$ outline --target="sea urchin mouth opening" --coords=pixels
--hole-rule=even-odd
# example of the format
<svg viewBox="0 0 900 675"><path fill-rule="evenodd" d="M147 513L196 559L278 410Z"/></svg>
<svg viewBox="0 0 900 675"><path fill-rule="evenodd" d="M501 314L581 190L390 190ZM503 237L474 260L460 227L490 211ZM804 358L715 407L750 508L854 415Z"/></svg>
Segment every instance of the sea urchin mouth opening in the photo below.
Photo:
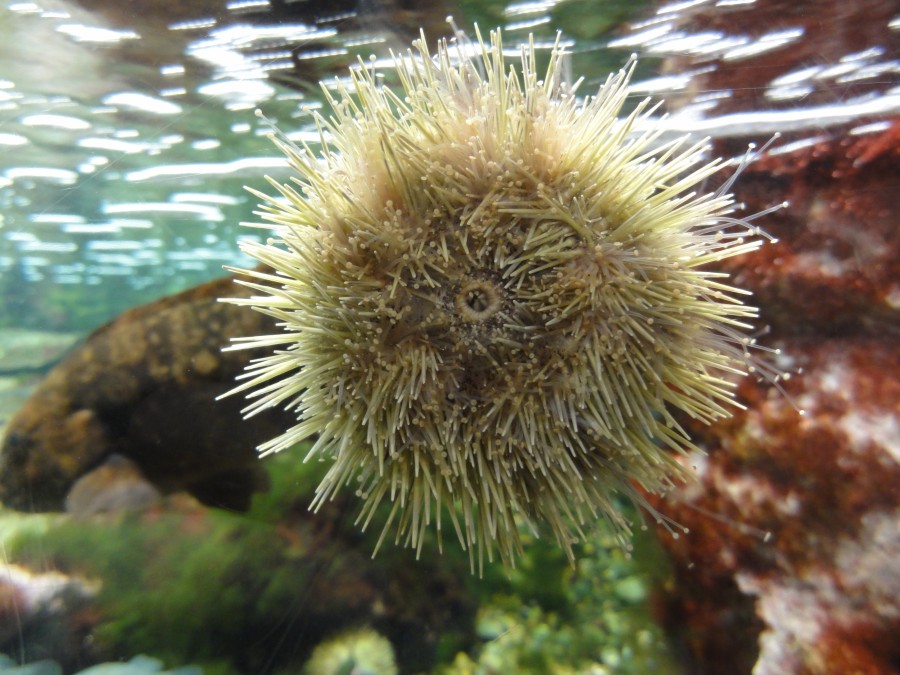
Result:
<svg viewBox="0 0 900 675"><path fill-rule="evenodd" d="M298 424L260 448L266 454L315 438L310 454L334 460L316 493L315 508L353 480L359 482L364 528L382 501L392 502L384 532L420 551L428 529L440 536L447 517L462 545L479 557L513 563L522 546L521 531L549 529L571 557L574 543L600 518L613 523L624 543L630 526L617 507L618 496L646 506L641 490L662 493L684 472L674 455L695 449L678 416L709 422L728 416L734 395L733 376L750 370L746 334L757 311L709 265L759 247L749 222L734 218L731 195L696 191L721 163L706 160L706 142L660 141L649 100L620 120L634 63L611 76L595 96L577 98L561 77L564 54L558 43L541 77L532 44L510 63L496 31L487 45L478 33L476 62L442 42L433 57L422 38L408 55L394 59L399 89L388 88L365 66L351 71L352 87L328 94L332 118L320 118L321 152L276 139L296 173L292 186L270 181L279 195L263 198L260 216L279 238L267 243L242 242L246 253L273 269L241 270L259 296L232 300L277 318L284 334L243 338L234 348L266 347L271 355L250 364L238 391L251 391L247 415L280 404L297 410Z"/></svg>
<svg viewBox="0 0 900 675"><path fill-rule="evenodd" d="M463 320L469 322L478 322L483 321L495 315L500 308L502 303L501 290L495 285L489 282L480 280L471 280L462 284L456 296L455 306Z"/></svg>

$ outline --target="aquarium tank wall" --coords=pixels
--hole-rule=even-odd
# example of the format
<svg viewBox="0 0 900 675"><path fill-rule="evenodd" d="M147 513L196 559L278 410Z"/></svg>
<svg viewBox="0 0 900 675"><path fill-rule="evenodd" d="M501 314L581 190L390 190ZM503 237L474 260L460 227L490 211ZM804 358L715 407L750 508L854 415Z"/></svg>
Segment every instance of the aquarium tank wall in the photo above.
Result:
<svg viewBox="0 0 900 675"><path fill-rule="evenodd" d="M900 5L884 0L852 3L765 0L473 2L267 0L179 2L39 0L0 7L0 674L292 674L880 674L900 671L900 264L896 195L900 184Z"/></svg>

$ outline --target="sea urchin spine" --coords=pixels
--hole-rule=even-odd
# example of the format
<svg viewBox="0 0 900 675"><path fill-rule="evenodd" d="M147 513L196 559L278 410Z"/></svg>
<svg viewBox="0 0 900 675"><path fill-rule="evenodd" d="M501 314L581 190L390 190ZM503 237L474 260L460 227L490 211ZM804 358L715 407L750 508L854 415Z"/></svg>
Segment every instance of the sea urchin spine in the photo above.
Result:
<svg viewBox="0 0 900 675"><path fill-rule="evenodd" d="M491 560L495 545L503 562L511 565L521 549L520 526L537 533L546 522L566 552L600 516L614 523L624 541L629 525L614 503L617 494L647 506L635 484L650 492L664 492L681 469L672 454L694 448L677 414L709 422L728 416L734 390L729 375L749 370L746 332L756 311L708 265L757 248L753 226L730 216L734 200L722 190L704 195L692 191L722 165L704 160L708 143L659 142L660 130L634 131L652 112L648 100L619 120L633 65L609 77L596 96L579 99L561 78L563 52L557 43L543 79L537 72L533 43L513 64L504 59L499 31L486 45L479 34L473 60L442 43L433 57L422 38L406 56L394 59L399 91L380 85L370 68L352 70L352 87L328 96L334 116L318 119L322 152L277 140L297 175L292 186L270 181L280 196L265 197L260 215L277 239L243 245L245 252L274 270L241 270L262 295L234 301L275 317L285 332L242 339L234 348L270 348L271 355L251 364L236 391L251 390L247 415L280 404L297 411L298 424L260 448L270 454L315 437L310 456L329 456L334 462L318 489L315 507L356 478L364 505L360 518L367 525L380 502L393 502L386 531L419 550L427 529L448 516L463 546Z"/></svg>

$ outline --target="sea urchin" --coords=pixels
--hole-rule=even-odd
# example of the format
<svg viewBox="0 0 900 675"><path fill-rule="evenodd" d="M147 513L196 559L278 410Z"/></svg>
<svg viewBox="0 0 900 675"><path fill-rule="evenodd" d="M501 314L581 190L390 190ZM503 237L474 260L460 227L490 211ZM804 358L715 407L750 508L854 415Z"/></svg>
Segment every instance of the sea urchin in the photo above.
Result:
<svg viewBox="0 0 900 675"><path fill-rule="evenodd" d="M317 507L355 479L365 504L359 519L366 525L383 499L393 502L385 532L395 529L397 539L420 550L427 529L449 517L463 546L491 560L495 545L503 562L511 564L521 549L520 527L537 533L544 521L569 555L586 527L602 516L626 534L629 525L614 503L619 495L647 506L638 488L661 493L681 469L672 454L694 448L677 414L708 422L727 416L734 392L727 375L748 370L746 322L757 314L708 265L758 247L749 224L729 216L734 202L724 190L700 195L692 190L721 167L704 159L708 143L659 142L660 130L634 132L652 111L646 100L624 119L618 119L634 64L609 77L596 96L578 99L562 77L563 55L558 43L542 79L537 72L533 43L513 64L506 61L498 31L486 45L479 35L471 58L442 43L433 57L422 38L405 57L396 58L397 90L381 85L370 67L352 70L352 87L329 96L333 117L319 119L321 153L276 139L297 175L292 186L272 182L280 196L263 198L261 216L278 239L244 245L245 252L272 269L243 270L261 296L231 300L275 317L285 332L242 339L235 348L270 348L272 354L251 364L238 391L251 389L248 414L279 404L297 411L298 424L259 449L268 454L315 437L310 455L334 458L313 502Z"/></svg>

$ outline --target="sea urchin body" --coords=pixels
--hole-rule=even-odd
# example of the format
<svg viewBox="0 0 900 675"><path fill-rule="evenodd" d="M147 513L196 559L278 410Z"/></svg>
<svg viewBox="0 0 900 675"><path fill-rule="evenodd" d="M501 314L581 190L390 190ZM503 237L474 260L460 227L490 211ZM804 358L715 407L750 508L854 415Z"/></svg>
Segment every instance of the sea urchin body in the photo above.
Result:
<svg viewBox="0 0 900 675"><path fill-rule="evenodd" d="M659 131L634 134L635 124L648 118L647 101L625 119L616 118L626 98L630 67L610 77L596 96L579 100L561 79L561 50L555 49L543 79L538 76L533 47L509 64L497 32L474 59L460 58L444 43L432 57L423 40L395 65L401 86L395 91L380 85L369 68L353 70L353 87L329 98L334 116L320 119L321 153L279 142L296 174L295 186L274 184L280 196L265 199L261 214L277 240L244 245L246 252L275 271L245 271L261 295L239 301L277 318L285 332L243 339L237 347L268 347L272 355L251 364L239 390L252 390L248 414L279 404L297 410L298 424L260 449L271 453L315 437L310 455L334 458L314 501L319 505L355 479L364 502L361 520L367 524L380 501L392 501L389 525L399 540L420 549L425 531L448 517L464 547L490 559L495 548L508 564L521 549L520 526L538 532L545 522L569 554L586 527L603 516L625 532L629 526L614 504L617 495L644 503L636 486L655 493L666 489L679 468L672 454L694 447L676 418L679 413L707 422L726 416L734 395L727 374L747 370L745 322L756 314L708 265L757 247L745 224L730 217L733 201L726 193L695 194L692 190L720 167L703 159L707 144L657 143Z"/></svg>

